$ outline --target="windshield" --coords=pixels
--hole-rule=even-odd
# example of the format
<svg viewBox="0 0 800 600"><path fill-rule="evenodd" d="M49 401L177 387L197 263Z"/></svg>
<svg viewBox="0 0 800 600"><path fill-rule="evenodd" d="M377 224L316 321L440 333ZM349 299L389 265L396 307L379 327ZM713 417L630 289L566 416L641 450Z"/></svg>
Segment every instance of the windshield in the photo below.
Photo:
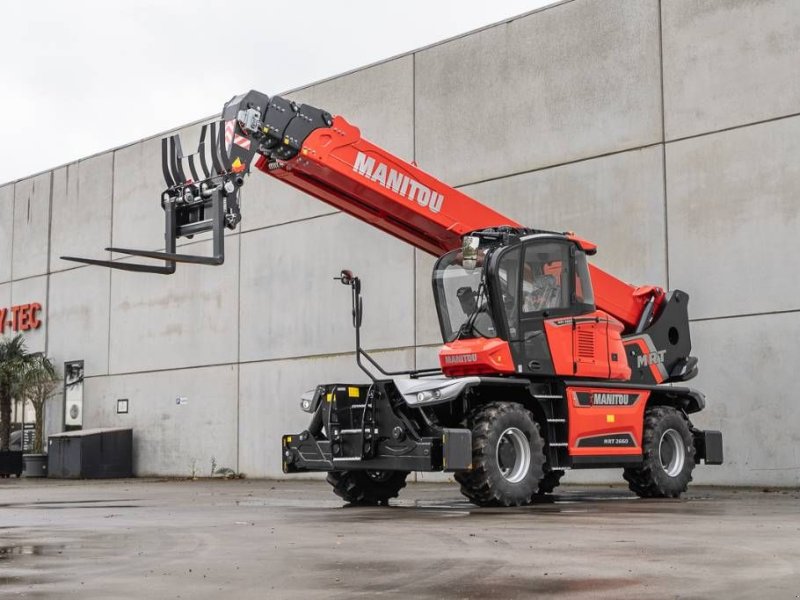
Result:
<svg viewBox="0 0 800 600"><path fill-rule="evenodd" d="M487 291L482 282L484 270L484 251L480 249L478 259L478 265L475 269L467 270L462 265L461 250L455 250L443 256L438 262L434 270L433 279L435 299L445 341L452 341L457 338L468 338L483 337L492 338L498 336L491 315Z"/></svg>

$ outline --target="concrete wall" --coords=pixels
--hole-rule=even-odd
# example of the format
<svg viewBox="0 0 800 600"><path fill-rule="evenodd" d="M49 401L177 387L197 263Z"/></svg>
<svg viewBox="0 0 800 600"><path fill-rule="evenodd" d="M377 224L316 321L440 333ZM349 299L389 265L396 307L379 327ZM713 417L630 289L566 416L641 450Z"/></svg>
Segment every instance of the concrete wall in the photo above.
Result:
<svg viewBox="0 0 800 600"><path fill-rule="evenodd" d="M800 4L792 0L636 0L572 0L288 94L350 118L366 136L527 225L577 231L601 245L596 262L629 281L679 287L690 292L695 352L701 359L701 375L694 383L708 394L709 409L696 418L699 425L724 430L726 465L698 468L695 481L731 484L800 485L800 413L794 407L792 368L800 359L800 308L794 277L800 267L793 243L800 226L800 82ZM305 415L298 410L299 393L321 381L362 379L353 362L348 293L329 279L342 267L354 268L365 279L365 340L392 367L430 366L439 340L429 283L431 258L277 182L255 175L244 189L242 227L227 238L227 261L221 268L183 266L170 278L78 267L58 259L64 253L101 257L107 244L161 247L159 140L154 138L0 187L0 305L45 300L46 327L28 336L32 348L46 350L57 361L86 360L86 426L132 425L137 431L136 469L139 474L204 474L212 460L255 476L279 476L279 434L305 426ZM570 480L619 480L618 472L575 473ZM129 415L115 415L117 397L130 399ZM47 423L55 430L62 416L55 400ZM197 252L209 249L202 239L191 242ZM267 78L253 85L272 92Z"/></svg>

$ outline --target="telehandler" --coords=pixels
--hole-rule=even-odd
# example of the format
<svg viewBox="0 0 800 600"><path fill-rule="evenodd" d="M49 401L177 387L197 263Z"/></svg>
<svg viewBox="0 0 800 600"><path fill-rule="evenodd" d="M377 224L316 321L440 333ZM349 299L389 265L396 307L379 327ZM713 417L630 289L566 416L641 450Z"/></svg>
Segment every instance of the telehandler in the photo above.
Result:
<svg viewBox="0 0 800 600"><path fill-rule="evenodd" d="M704 394L683 384L698 373L698 360L691 355L687 293L651 285L631 286L588 262L597 249L593 243L570 232L547 231L523 226L361 137L358 127L321 109L252 91L226 102L220 121L203 126L197 151L186 155L176 135L162 139L162 168L167 187L160 200L165 214L165 252L108 247L114 252L162 260L163 265L64 257L68 260L131 271L172 274L180 262L219 265L224 261L224 228L235 229L240 220L239 193L251 166L437 257L431 280L443 340L437 369L387 372L361 347L360 330L363 309L360 278L344 269L337 279L351 290L358 365L369 375L370 384L323 383L301 397L301 408L312 416L306 430L282 436L283 472L326 471L334 492L349 503L384 504L399 493L410 471L452 471L465 497L479 506L520 506L554 490L567 469L621 468L631 490L642 497L677 497L686 490L696 463L722 464L722 433L697 429L688 416L705 408ZM177 253L176 239L207 231L213 232L213 256Z"/></svg>

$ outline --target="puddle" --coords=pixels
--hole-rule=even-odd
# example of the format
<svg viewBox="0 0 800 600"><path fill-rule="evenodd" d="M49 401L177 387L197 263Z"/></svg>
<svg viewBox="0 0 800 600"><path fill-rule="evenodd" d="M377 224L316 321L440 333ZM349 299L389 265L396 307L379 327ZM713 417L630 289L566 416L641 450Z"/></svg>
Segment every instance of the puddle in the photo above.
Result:
<svg viewBox="0 0 800 600"><path fill-rule="evenodd" d="M20 508L43 510L58 510L81 509L103 509L126 508L139 508L144 505L138 504L124 504L116 503L122 501L102 501L103 503L94 503L100 501L86 501L84 502L65 502L61 503L57 502L14 503L2 504L0 508Z"/></svg>
<svg viewBox="0 0 800 600"><path fill-rule="evenodd" d="M0 546L0 566L4 570L0 577L0 587L7 586L37 585L46 582L52 582L58 579L51 569L52 562L45 562L45 564L30 563L44 557L56 557L65 554L67 545L63 544L36 544L20 543ZM20 561L21 565L12 565L15 561Z"/></svg>
<svg viewBox="0 0 800 600"><path fill-rule="evenodd" d="M63 554L66 545L62 544L15 544L11 545L0 546L0 560L7 560L25 556L55 556Z"/></svg>

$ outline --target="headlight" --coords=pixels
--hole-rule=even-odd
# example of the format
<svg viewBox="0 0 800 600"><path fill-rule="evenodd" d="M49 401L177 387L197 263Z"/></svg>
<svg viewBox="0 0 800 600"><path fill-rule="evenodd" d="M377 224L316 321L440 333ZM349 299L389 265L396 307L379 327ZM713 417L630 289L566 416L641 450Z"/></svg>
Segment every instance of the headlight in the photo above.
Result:
<svg viewBox="0 0 800 600"><path fill-rule="evenodd" d="M418 403L423 403L431 400L435 400L441 398L441 392L438 390L430 390L417 393L416 399Z"/></svg>
<svg viewBox="0 0 800 600"><path fill-rule="evenodd" d="M301 397L301 409L306 412L313 413L316 409L325 390L322 386L318 386L316 389L305 392Z"/></svg>

